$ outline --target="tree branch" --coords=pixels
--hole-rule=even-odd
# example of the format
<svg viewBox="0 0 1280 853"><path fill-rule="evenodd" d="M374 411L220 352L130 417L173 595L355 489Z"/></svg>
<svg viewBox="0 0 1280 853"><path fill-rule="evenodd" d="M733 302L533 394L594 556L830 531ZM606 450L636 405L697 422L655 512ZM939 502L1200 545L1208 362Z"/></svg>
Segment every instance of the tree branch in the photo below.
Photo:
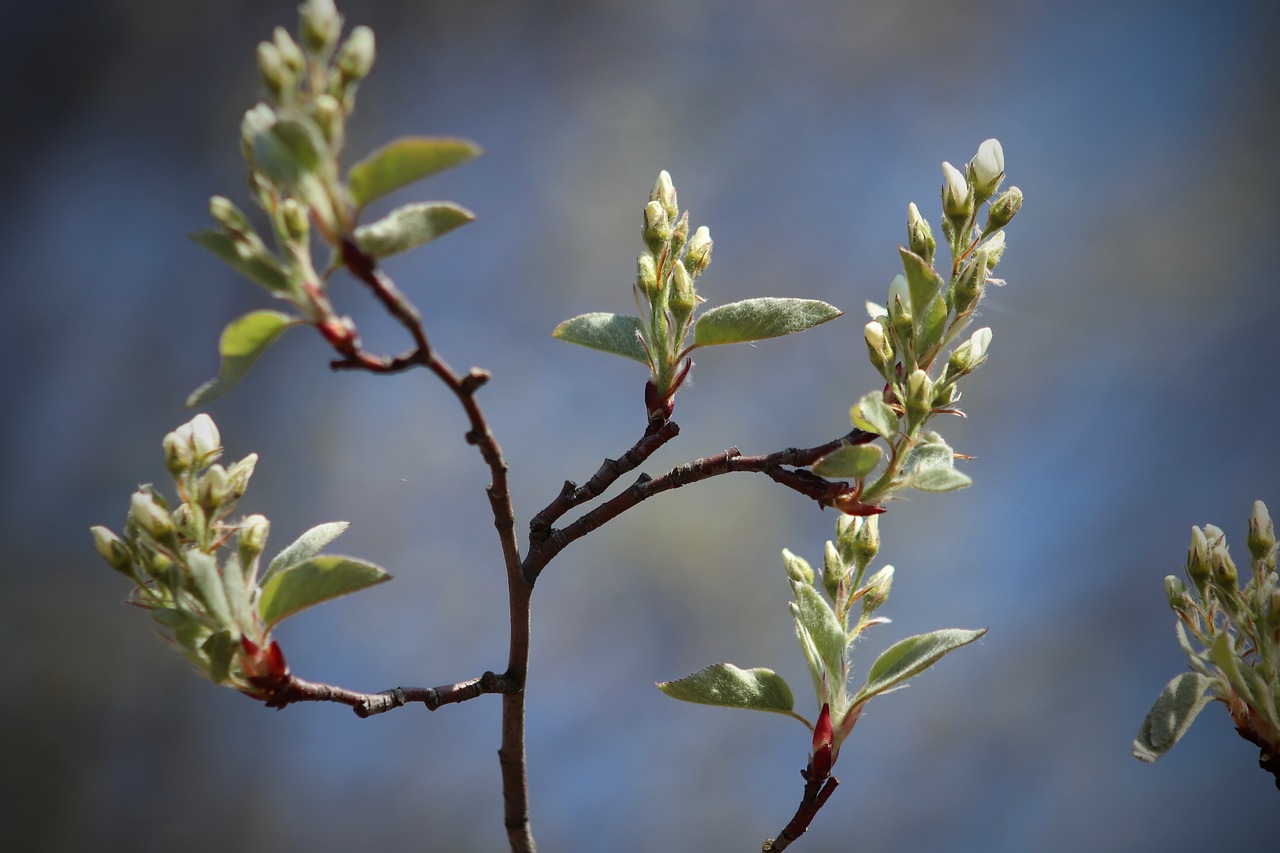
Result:
<svg viewBox="0 0 1280 853"><path fill-rule="evenodd" d="M776 839L768 839L762 847L762 853L780 853L806 832L813 819L833 793L840 783L835 777L810 774L805 772L806 783L801 803L793 817Z"/></svg>
<svg viewBox="0 0 1280 853"><path fill-rule="evenodd" d="M488 693L507 693L519 689L509 678L486 671L482 676L451 684L428 688L402 687L370 694L357 692L333 685L308 681L288 673L280 683L272 687L262 686L263 691L268 694L265 699L267 706L280 709L292 704L310 701L339 703L352 707L357 716L365 718L416 702L422 702L431 712L445 705L463 702Z"/></svg>
<svg viewBox="0 0 1280 853"><path fill-rule="evenodd" d="M544 568L567 545L591 532L647 499L659 493L732 472L762 472L777 482L813 499L825 508L850 489L847 483L829 481L803 469L837 449L844 443L865 443L875 438L874 434L855 429L844 436L811 448L790 448L767 455L743 456L737 448L730 448L718 454L680 465L655 478L642 474L631 487L581 516L563 528L534 532L531 528L531 544L524 562L524 572L530 583L535 583ZM572 507L571 500L620 463L606 460L605 464L586 486L576 490L567 482L561 494L540 516L568 502L560 514ZM620 470L609 483L625 472ZM642 438L633 451L646 441Z"/></svg>

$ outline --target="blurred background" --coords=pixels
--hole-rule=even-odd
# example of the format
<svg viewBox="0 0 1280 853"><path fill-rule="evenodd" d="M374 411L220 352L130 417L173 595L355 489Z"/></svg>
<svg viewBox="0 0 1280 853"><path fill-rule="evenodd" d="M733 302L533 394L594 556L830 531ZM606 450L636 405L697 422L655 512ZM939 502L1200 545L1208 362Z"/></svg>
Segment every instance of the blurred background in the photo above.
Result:
<svg viewBox="0 0 1280 853"><path fill-rule="evenodd" d="M510 462L520 531L567 477L582 481L642 432L644 371L633 363L551 340L556 322L587 310L628 311L643 205L659 169L669 169L694 225L709 225L717 248L700 288L713 304L762 294L824 298L850 315L799 337L704 353L675 410L683 433L646 466L651 473L734 445L751 454L820 443L847 431L849 404L878 385L864 357L862 302L884 299L912 200L937 227L941 161L964 164L988 136L1003 141L1009 178L1027 197L980 321L995 329L990 362L965 384L966 419L939 424L976 482L967 492L901 501L882 520L882 560L898 567L886 625L861 647L861 673L890 642L932 628L989 626L990 634L898 693L872 703L835 768L843 784L797 850L1014 851L1264 849L1274 840L1275 788L1218 703L1153 767L1130 757L1130 740L1165 682L1184 669L1161 579L1181 570L1191 524L1220 524L1245 560L1245 521L1255 498L1280 511L1277 232L1276 4L1261 2L540 2L348 2L340 11L377 31L379 62L361 91L350 160L401 133L460 134L485 145L485 157L392 199L450 198L477 211L480 221L389 266L449 361L494 372L481 398ZM360 720L342 706L306 705L275 712L197 679L123 600L128 586L93 553L88 526L120 527L137 482L166 483L159 440L189 416L180 403L217 370L216 341L223 324L269 300L188 240L215 192L248 207L238 147L238 121L260 92L253 51L278 23L295 29L295 2L98 2L8 3L1 32L0 235L5 301L0 313L0 572L0 823L13 850L501 850L497 700ZM779 670L812 718L808 680L787 612L781 548L818 560L837 517L760 476L734 475L662 496L570 547L542 578L535 600L528 743L535 833L546 851L754 850L789 819L799 798L809 734L785 718L674 703L652 686L721 660ZM354 522L334 549L388 566L396 581L295 618L279 634L296 673L362 690L446 683L505 665L504 577L482 487L484 472L454 400L426 375L331 374L319 336L293 331L211 411L232 459L262 454L244 509L273 519L271 553L319 521ZM374 351L398 352L406 343L352 283L333 288Z"/></svg>

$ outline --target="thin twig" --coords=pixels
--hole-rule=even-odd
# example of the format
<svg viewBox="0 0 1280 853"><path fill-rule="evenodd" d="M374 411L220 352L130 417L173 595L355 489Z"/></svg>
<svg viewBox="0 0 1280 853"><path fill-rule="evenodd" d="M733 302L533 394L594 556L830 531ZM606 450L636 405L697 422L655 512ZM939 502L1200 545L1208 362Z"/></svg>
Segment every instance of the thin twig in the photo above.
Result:
<svg viewBox="0 0 1280 853"><path fill-rule="evenodd" d="M289 674L266 700L268 707L283 708L292 704L309 701L332 702L351 706L358 717L366 718L420 701L431 712L445 705L463 702L485 694L510 692L518 688L508 679L487 671L482 676L451 684L428 688L414 687L399 687L377 693L367 694L328 684L309 681Z"/></svg>
<svg viewBox="0 0 1280 853"><path fill-rule="evenodd" d="M812 778L806 777L806 783L801 803L792 819L784 828L777 838L767 840L762 847L762 853L780 853L806 832L813 819L834 792L840 783L835 777L829 776L822 777L814 774Z"/></svg>

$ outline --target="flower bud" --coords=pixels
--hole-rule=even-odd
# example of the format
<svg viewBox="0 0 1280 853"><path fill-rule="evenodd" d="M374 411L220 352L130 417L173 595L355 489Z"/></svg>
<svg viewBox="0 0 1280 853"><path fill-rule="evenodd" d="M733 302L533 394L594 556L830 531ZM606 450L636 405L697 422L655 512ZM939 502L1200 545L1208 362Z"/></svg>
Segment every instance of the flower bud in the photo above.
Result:
<svg viewBox="0 0 1280 853"><path fill-rule="evenodd" d="M176 431L166 434L162 442L162 446L165 454L166 468L173 477L177 478L192 467L194 457L191 448L190 442L181 440Z"/></svg>
<svg viewBox="0 0 1280 853"><path fill-rule="evenodd" d="M94 526L90 528L96 551L110 567L130 577L134 577L131 555L127 546L115 533L103 526Z"/></svg>
<svg viewBox="0 0 1280 853"><path fill-rule="evenodd" d="M342 104L332 95L328 93L320 93L313 99L313 111L312 116L325 139L330 142L340 139L343 133L344 111Z"/></svg>
<svg viewBox="0 0 1280 853"><path fill-rule="evenodd" d="M907 381L907 389L906 412L909 423L914 425L922 422L932 410L932 401L934 393L933 382L923 369L918 368L912 372Z"/></svg>
<svg viewBox="0 0 1280 853"><path fill-rule="evenodd" d="M828 540L825 544L824 557L823 586L828 595L833 601L837 599L839 587L847 575L847 570L834 543Z"/></svg>
<svg viewBox="0 0 1280 853"><path fill-rule="evenodd" d="M984 229L984 233L992 233L1006 226L1021 208L1023 201L1022 193L1018 187L1014 186L1009 188L994 200L989 207L988 216Z"/></svg>
<svg viewBox="0 0 1280 853"><path fill-rule="evenodd" d="M783 549L782 555L787 576L791 581L808 585L812 585L815 578L815 573L806 561L793 553L788 549Z"/></svg>
<svg viewBox="0 0 1280 853"><path fill-rule="evenodd" d="M892 346L886 334L884 325L878 320L874 320L867 323L864 329L864 336L867 346L870 361L877 370L883 374L893 365L894 353Z"/></svg>
<svg viewBox="0 0 1280 853"><path fill-rule="evenodd" d="M279 101L284 91L292 85L293 77L285 63L278 48L274 43L265 41L258 44L256 54L257 64L267 90Z"/></svg>
<svg viewBox="0 0 1280 853"><path fill-rule="evenodd" d="M1191 541L1188 552L1186 567L1187 574L1201 593L1212 576L1212 567L1209 554L1209 545L1204 532L1198 527L1193 526L1191 534Z"/></svg>
<svg viewBox="0 0 1280 853"><path fill-rule="evenodd" d="M676 322L677 326L682 327L692 314L696 305L696 298L692 280L685 266L681 264L676 264L673 270L667 304Z"/></svg>
<svg viewBox="0 0 1280 853"><path fill-rule="evenodd" d="M259 554L264 550L270 527L269 520L261 514L253 514L243 519L240 525L237 539L244 565L248 566L248 559Z"/></svg>
<svg viewBox="0 0 1280 853"><path fill-rule="evenodd" d="M252 227L245 216L233 202L223 196L212 196L209 201L209 210L211 218L218 224L228 231L237 235L252 231Z"/></svg>
<svg viewBox="0 0 1280 853"><path fill-rule="evenodd" d="M978 205L994 194L1004 176L1005 167L1002 146L996 138L986 140L981 144L975 157L970 161L969 170L972 177L975 200Z"/></svg>
<svg viewBox="0 0 1280 853"><path fill-rule="evenodd" d="M1003 231L998 231L993 234L981 245L986 250L988 259L988 270L994 269L999 262L1005 250L1005 236Z"/></svg>
<svg viewBox="0 0 1280 853"><path fill-rule="evenodd" d="M985 247L980 246L975 252L971 261L963 270L954 287L953 298L953 307L957 316L967 313L975 307L981 298L985 289L988 267L988 255Z"/></svg>
<svg viewBox="0 0 1280 853"><path fill-rule="evenodd" d="M141 489L132 495L129 519L139 528L158 542L171 538L175 531L172 519L168 511L158 503L154 495L145 489Z"/></svg>
<svg viewBox="0 0 1280 853"><path fill-rule="evenodd" d="M292 240L299 242L305 242L309 236L309 228L310 224L306 209L295 199L286 197L281 208L281 216L287 232Z"/></svg>
<svg viewBox="0 0 1280 853"><path fill-rule="evenodd" d="M688 213L684 212L677 221L673 229L671 237L669 253L672 258L679 257L687 242L689 236Z"/></svg>
<svg viewBox="0 0 1280 853"><path fill-rule="evenodd" d="M1224 540L1213 546L1210 553L1213 579L1216 585L1223 590L1233 592L1238 589L1238 572Z"/></svg>
<svg viewBox="0 0 1280 853"><path fill-rule="evenodd" d="M891 283L886 307L891 328L895 334L900 345L909 345L913 335L913 321L908 284L904 276L900 274L895 276Z"/></svg>
<svg viewBox="0 0 1280 853"><path fill-rule="evenodd" d="M1252 558L1261 561L1271 556L1276 546L1276 540L1273 524L1266 505L1261 501L1254 501L1249 522L1248 545Z"/></svg>
<svg viewBox="0 0 1280 853"><path fill-rule="evenodd" d="M986 353L990 343L992 335L990 328L984 327L973 333L969 339L956 348L951 355L948 362L948 377L958 377L970 373L986 359Z"/></svg>
<svg viewBox="0 0 1280 853"><path fill-rule="evenodd" d="M336 64L339 70L348 81L358 81L364 79L370 72L376 56L374 32L368 27L361 25L353 29L339 50L336 60Z"/></svg>
<svg viewBox="0 0 1280 853"><path fill-rule="evenodd" d="M705 226L700 226L689 241L684 260L685 265L690 275L696 278L708 267L711 260L711 253L713 242L709 234L709 229Z"/></svg>
<svg viewBox="0 0 1280 853"><path fill-rule="evenodd" d="M637 258L637 287L647 298L652 299L657 295L658 289L654 255L646 251Z"/></svg>
<svg viewBox="0 0 1280 853"><path fill-rule="evenodd" d="M305 66L305 58L301 50L287 30L278 26L273 30L273 42L278 51L284 64L295 76L301 73Z"/></svg>
<svg viewBox="0 0 1280 853"><path fill-rule="evenodd" d="M658 201L669 219L676 219L678 212L677 195L670 176L666 170L662 170L651 194L651 201Z"/></svg>
<svg viewBox="0 0 1280 853"><path fill-rule="evenodd" d="M863 518L862 523L854 529L854 538L853 559L856 566L863 569L872 561L878 552L880 541L878 526L878 516L870 515Z"/></svg>
<svg viewBox="0 0 1280 853"><path fill-rule="evenodd" d="M921 257L927 263L931 266L936 248L936 242L932 236L929 224L921 215L915 203L910 203L908 209L907 231L908 235L908 245L912 252Z"/></svg>
<svg viewBox="0 0 1280 853"><path fill-rule="evenodd" d="M230 491L230 482L227 471L222 465L216 463L211 465L201 479L198 489L198 502L203 508L212 513L216 512L226 501Z"/></svg>
<svg viewBox="0 0 1280 853"><path fill-rule="evenodd" d="M948 217L955 219L966 219L972 214L974 207L974 200L969 186L963 174L948 162L943 162L942 167L944 175L944 183L942 189L942 204L944 212Z"/></svg>
<svg viewBox="0 0 1280 853"><path fill-rule="evenodd" d="M645 208L643 238L650 251L656 254L662 251L671 235L671 225L667 214L659 200L649 201Z"/></svg>
<svg viewBox="0 0 1280 853"><path fill-rule="evenodd" d="M861 597L863 616L869 615L881 606L887 599L891 589L894 572L893 566L887 565L872 575L863 588L864 592Z"/></svg>
<svg viewBox="0 0 1280 853"><path fill-rule="evenodd" d="M1175 576L1170 575L1165 578L1164 583L1165 591L1168 602L1175 611L1181 612L1186 606L1186 588L1182 581Z"/></svg>
<svg viewBox="0 0 1280 853"><path fill-rule="evenodd" d="M178 428L179 433L189 428L190 442L198 465L206 464L220 456L222 451L219 431L215 423L208 414L199 413L188 424Z"/></svg>
<svg viewBox="0 0 1280 853"><path fill-rule="evenodd" d="M312 55L323 55L332 50L338 39L343 25L343 19L338 13L333 0L307 0L299 9L299 29L303 45Z"/></svg>

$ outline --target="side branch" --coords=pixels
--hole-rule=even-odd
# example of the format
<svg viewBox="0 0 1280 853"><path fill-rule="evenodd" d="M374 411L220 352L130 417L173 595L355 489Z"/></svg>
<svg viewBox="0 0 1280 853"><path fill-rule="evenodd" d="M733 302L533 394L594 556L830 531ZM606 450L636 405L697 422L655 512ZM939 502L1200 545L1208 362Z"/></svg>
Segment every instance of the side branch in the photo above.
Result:
<svg viewBox="0 0 1280 853"><path fill-rule="evenodd" d="M777 482L811 498L824 507L831 505L850 488L847 483L830 481L803 469L847 443L866 443L876 436L861 430L854 430L845 436L811 448L790 448L767 455L745 456L736 448L680 465L655 478L642 474L633 485L623 492L581 516L566 527L548 531L540 542L532 542L524 563L524 572L530 583L534 583L544 568L563 548L656 494L732 472L764 473ZM567 488L561 494L562 500L571 491Z"/></svg>
<svg viewBox="0 0 1280 853"><path fill-rule="evenodd" d="M762 853L780 853L807 831L813 819L834 792L840 782L833 776L819 777L815 774L812 779L807 777L802 801L793 817L777 838L767 840L762 847Z"/></svg>
<svg viewBox="0 0 1280 853"><path fill-rule="evenodd" d="M292 704L309 701L332 702L351 706L358 717L365 718L419 701L432 711L448 704L459 703L490 693L513 693L520 689L509 678L486 671L482 676L453 684L427 688L413 687L398 687L390 690L367 694L328 684L313 682L288 674L272 688L263 687L267 706L280 709Z"/></svg>

